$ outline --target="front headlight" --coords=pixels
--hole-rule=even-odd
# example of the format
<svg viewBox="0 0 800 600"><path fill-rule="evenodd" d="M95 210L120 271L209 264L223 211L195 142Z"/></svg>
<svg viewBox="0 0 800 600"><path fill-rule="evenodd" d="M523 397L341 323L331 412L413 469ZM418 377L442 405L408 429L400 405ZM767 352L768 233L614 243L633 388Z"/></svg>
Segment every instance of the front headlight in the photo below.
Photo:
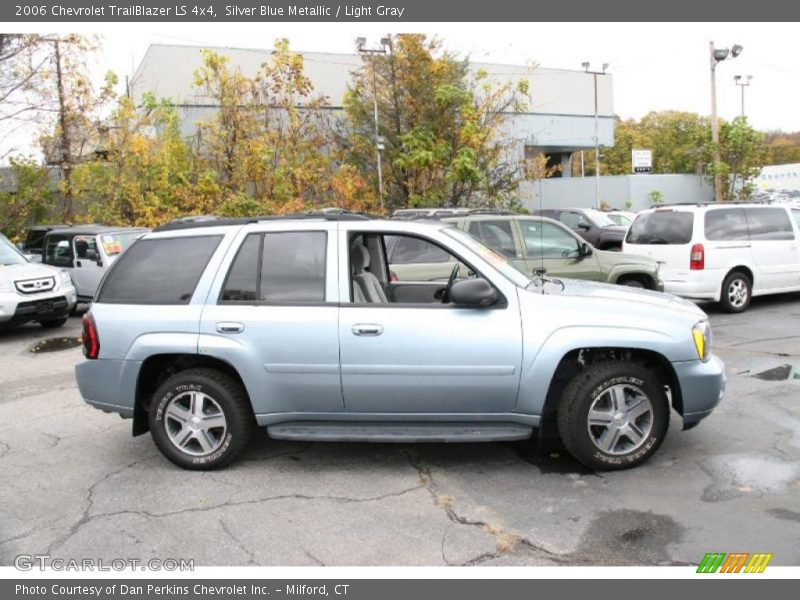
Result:
<svg viewBox="0 0 800 600"><path fill-rule="evenodd" d="M72 287L72 281L70 276L67 271L63 269L59 271L59 282L61 286L66 287Z"/></svg>
<svg viewBox="0 0 800 600"><path fill-rule="evenodd" d="M708 360L711 354L712 335L710 325L708 321L701 321L694 326L692 330L692 335L699 358L704 362Z"/></svg>

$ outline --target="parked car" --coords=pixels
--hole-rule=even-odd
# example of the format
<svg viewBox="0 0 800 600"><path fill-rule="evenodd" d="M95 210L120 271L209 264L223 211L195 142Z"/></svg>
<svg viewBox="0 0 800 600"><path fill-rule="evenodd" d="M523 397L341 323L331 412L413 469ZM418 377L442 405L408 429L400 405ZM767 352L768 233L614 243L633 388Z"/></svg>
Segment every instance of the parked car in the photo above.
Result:
<svg viewBox="0 0 800 600"><path fill-rule="evenodd" d="M54 328L62 326L67 320L69 312L76 303L76 291L67 272L49 267L32 263L4 236L0 233L0 328L11 327L32 321L40 323L43 327Z"/></svg>
<svg viewBox="0 0 800 600"><path fill-rule="evenodd" d="M597 250L559 222L547 218L515 214L468 213L463 216L443 218L441 222L451 224L469 233L504 256L524 274L532 275L536 269L545 269L548 275L614 283L661 291L663 287L658 274L659 266L655 260L647 257ZM386 249L391 272L401 281L422 281L447 280L455 263L447 252L417 239L406 237L388 237Z"/></svg>
<svg viewBox="0 0 800 600"><path fill-rule="evenodd" d="M620 250L627 228L616 223L605 213L599 210L586 208L567 208L565 209L549 209L533 210L532 213L557 220L575 232L597 249L604 250Z"/></svg>
<svg viewBox="0 0 800 600"><path fill-rule="evenodd" d="M525 440L538 428L544 440L557 431L571 454L594 469L621 469L641 464L656 452L668 429L670 405L681 415L686 429L708 416L723 396L725 377L723 363L711 353L711 333L706 315L693 303L669 295L591 282L525 276L501 255L459 229L441 223L372 219L350 214L310 214L269 218L167 224L142 237L110 268L84 321L84 360L75 369L82 398L99 409L132 418L134 436L150 430L154 442L167 459L187 469L212 469L230 463L243 451L255 426L264 426L271 437L284 440L414 442ZM392 282L385 250L387 237L408 237L422 240L452 255L457 265L446 282Z"/></svg>
<svg viewBox="0 0 800 600"><path fill-rule="evenodd" d="M708 204L676 205L646 210L638 215L628 232L622 251L647 255L663 263L661 273L665 286L665 291L689 298L716 301L728 312L743 312L753 296L800 290L800 242L799 211L784 205L714 203Z"/></svg>
<svg viewBox="0 0 800 600"><path fill-rule="evenodd" d="M65 269L70 275L77 291L79 303L91 301L104 274L111 264L137 239L150 230L143 228L127 228L93 225L78 225L65 229L56 229L49 231L45 237L42 263Z"/></svg>
<svg viewBox="0 0 800 600"><path fill-rule="evenodd" d="M18 247L31 262L41 262L44 248L44 240L47 233L54 229L63 229L71 226L63 224L52 224L50 225L36 225L29 227L26 232L25 239Z"/></svg>
<svg viewBox="0 0 800 600"><path fill-rule="evenodd" d="M614 223L620 226L629 227L631 223L632 223L636 216L636 212L626 211L612 211L614 210L605 213Z"/></svg>

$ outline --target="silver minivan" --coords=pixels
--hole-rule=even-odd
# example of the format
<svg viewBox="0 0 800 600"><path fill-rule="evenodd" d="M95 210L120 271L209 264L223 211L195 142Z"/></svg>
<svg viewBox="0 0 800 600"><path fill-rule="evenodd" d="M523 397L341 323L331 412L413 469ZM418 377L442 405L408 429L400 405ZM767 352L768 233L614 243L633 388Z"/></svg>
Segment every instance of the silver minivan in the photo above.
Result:
<svg viewBox="0 0 800 600"><path fill-rule="evenodd" d="M151 230L144 228L129 228L94 225L79 225L61 229L54 229L46 234L42 256L42 263L64 269L69 273L77 291L79 302L91 302L103 276L110 265L138 238Z"/></svg>

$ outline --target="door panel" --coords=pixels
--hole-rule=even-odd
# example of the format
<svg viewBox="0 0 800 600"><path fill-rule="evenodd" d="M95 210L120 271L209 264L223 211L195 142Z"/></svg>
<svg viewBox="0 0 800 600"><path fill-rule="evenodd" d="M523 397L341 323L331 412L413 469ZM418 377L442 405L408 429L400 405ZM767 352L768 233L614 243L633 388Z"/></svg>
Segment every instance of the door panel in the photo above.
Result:
<svg viewBox="0 0 800 600"><path fill-rule="evenodd" d="M73 276L78 295L85 297L93 297L105 271L95 236L75 236L73 240L74 262Z"/></svg>
<svg viewBox="0 0 800 600"><path fill-rule="evenodd" d="M752 252L759 273L755 278L754 291L800 287L800 253L791 220L788 214L783 208L773 207L746 208Z"/></svg>
<svg viewBox="0 0 800 600"><path fill-rule="evenodd" d="M342 383L346 410L351 412L388 413L506 412L514 409L520 375L521 335L518 309L514 301L507 308L489 309L473 309L444 307L360 306L342 305L340 312L340 334ZM377 335L357 335L352 328L365 324L375 325L383 330Z"/></svg>

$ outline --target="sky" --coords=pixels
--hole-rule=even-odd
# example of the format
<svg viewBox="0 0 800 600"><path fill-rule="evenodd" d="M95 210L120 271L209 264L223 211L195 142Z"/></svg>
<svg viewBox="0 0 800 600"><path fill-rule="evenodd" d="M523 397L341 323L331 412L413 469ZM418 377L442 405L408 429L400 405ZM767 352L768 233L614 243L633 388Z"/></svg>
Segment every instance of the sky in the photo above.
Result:
<svg viewBox="0 0 800 600"><path fill-rule="evenodd" d="M741 89L734 84L734 75L753 76L750 86L745 89L745 112L752 125L761 130L800 131L800 62L796 46L797 23L575 23L347 23L327 24L317 23L85 24L38 24L34 26L14 25L15 31L100 33L103 47L94 65L98 80L107 69L117 72L122 82L133 73L150 43L269 48L277 37L288 37L293 51L353 52L355 37L365 36L372 45L386 33L420 32L441 37L448 49L475 61L520 64L538 63L541 67L579 69L585 60L598 69L602 63L610 63L609 72L614 75L614 110L623 118L640 118L649 111L682 110L710 115L709 42L713 40L718 48L741 44L745 50L735 59L722 62L717 67L718 111L721 118L732 119L741 112Z"/></svg>

